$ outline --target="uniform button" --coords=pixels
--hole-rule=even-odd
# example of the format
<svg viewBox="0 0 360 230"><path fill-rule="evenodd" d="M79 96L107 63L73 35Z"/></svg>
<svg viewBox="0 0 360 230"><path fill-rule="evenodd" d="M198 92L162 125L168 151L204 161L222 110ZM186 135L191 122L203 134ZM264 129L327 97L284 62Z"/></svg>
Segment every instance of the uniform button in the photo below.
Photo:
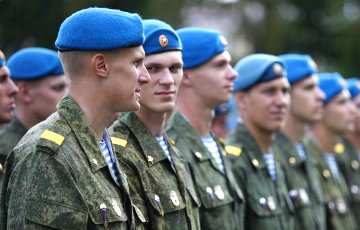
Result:
<svg viewBox="0 0 360 230"><path fill-rule="evenodd" d="M0 162L0 171L3 171L3 166Z"/></svg>
<svg viewBox="0 0 360 230"><path fill-rule="evenodd" d="M289 162L291 165L295 165L296 163L296 159L294 157L290 157L289 160Z"/></svg>
<svg viewBox="0 0 360 230"><path fill-rule="evenodd" d="M253 158L252 163L256 168L259 164L258 160L254 159Z"/></svg>
<svg viewBox="0 0 360 230"><path fill-rule="evenodd" d="M353 169L357 170L359 168L359 164L357 160L353 160L352 162L351 160L351 165Z"/></svg>
<svg viewBox="0 0 360 230"><path fill-rule="evenodd" d="M153 163L153 157L152 156L148 156L148 162Z"/></svg>
<svg viewBox="0 0 360 230"><path fill-rule="evenodd" d="M329 178L330 176L330 171L326 169L324 170L323 171L323 175L325 178Z"/></svg>
<svg viewBox="0 0 360 230"><path fill-rule="evenodd" d="M94 165L98 166L98 162L94 157L92 160L93 164L96 164Z"/></svg>

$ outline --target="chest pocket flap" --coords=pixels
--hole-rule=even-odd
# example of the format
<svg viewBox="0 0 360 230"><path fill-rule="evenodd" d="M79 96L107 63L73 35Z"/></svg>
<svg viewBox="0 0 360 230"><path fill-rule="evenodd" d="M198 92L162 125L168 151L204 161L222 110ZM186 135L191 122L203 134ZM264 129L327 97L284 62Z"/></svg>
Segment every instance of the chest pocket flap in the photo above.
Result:
<svg viewBox="0 0 360 230"><path fill-rule="evenodd" d="M206 209L209 209L219 207L234 202L234 198L232 197L230 192L227 186L225 181L221 181L223 182L217 184L201 185L199 187L199 193L202 203Z"/></svg>
<svg viewBox="0 0 360 230"><path fill-rule="evenodd" d="M101 208L105 211L106 211L106 215L108 219L107 221L109 224L119 222L123 222L127 220L127 217L120 199L117 196L116 198L108 197L102 198L104 197L99 197L99 199L95 199L89 200L87 201L90 213L90 217L93 223L96 224L102 224L104 223L104 219Z"/></svg>
<svg viewBox="0 0 360 230"><path fill-rule="evenodd" d="M159 214L163 216L167 213L169 213L185 209L185 203L182 196L181 195L178 190L163 190L161 191L156 191L156 193L152 192L146 192L147 197L149 201L153 207Z"/></svg>

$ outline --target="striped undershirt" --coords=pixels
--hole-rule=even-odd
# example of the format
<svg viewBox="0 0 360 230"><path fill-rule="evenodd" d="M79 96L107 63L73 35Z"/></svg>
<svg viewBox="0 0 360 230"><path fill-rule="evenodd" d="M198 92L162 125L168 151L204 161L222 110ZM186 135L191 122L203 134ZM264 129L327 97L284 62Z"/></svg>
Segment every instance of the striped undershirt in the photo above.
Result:
<svg viewBox="0 0 360 230"><path fill-rule="evenodd" d="M276 181L276 171L274 155L271 151L271 153L267 153L263 155L264 157L265 162L270 175L272 180L275 181Z"/></svg>
<svg viewBox="0 0 360 230"><path fill-rule="evenodd" d="M112 175L116 180L116 182L119 186L120 182L116 169L115 164L115 159L114 157L109 150L109 149L105 142L103 141L99 142L99 143L103 157L104 157Z"/></svg>
<svg viewBox="0 0 360 230"><path fill-rule="evenodd" d="M340 177L339 172L336 161L335 156L336 155L332 154L326 153L327 154L323 154L325 160L326 160L334 178L337 182L340 182Z"/></svg>
<svg viewBox="0 0 360 230"><path fill-rule="evenodd" d="M159 144L162 148L170 162L173 163L172 160L171 156L169 152L167 142L165 140L164 136L156 136L156 139Z"/></svg>
<svg viewBox="0 0 360 230"><path fill-rule="evenodd" d="M306 153L304 147L301 143L297 143L295 146L296 149L298 153L302 160L306 160Z"/></svg>
<svg viewBox="0 0 360 230"><path fill-rule="evenodd" d="M225 173L224 165L222 159L217 145L215 141L212 136L202 136L201 138L202 142L206 148L207 148L211 155L215 160L219 168L222 173Z"/></svg>

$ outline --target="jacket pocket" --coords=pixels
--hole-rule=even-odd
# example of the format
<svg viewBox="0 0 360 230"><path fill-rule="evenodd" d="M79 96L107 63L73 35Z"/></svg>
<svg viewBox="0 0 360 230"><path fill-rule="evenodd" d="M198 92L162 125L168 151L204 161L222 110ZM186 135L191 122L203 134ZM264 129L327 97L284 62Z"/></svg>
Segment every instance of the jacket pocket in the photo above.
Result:
<svg viewBox="0 0 360 230"><path fill-rule="evenodd" d="M41 225L58 229L86 229L88 218L88 214L84 211L76 208L46 200L42 200L35 198L30 198L26 200L26 211L25 215L27 220Z"/></svg>

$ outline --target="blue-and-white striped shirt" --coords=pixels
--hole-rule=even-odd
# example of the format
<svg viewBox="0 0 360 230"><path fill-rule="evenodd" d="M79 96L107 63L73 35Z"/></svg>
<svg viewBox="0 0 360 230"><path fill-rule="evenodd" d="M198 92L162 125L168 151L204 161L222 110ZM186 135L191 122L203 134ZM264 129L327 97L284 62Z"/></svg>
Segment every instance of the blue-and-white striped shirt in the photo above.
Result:
<svg viewBox="0 0 360 230"><path fill-rule="evenodd" d="M301 158L301 159L305 161L306 159L306 153L304 147L301 143L297 143L295 146L296 149L298 153Z"/></svg>
<svg viewBox="0 0 360 230"><path fill-rule="evenodd" d="M332 173L332 174L337 182L340 182L340 179L339 170L336 162L335 155L331 153L332 154L327 153L322 155L324 156L324 158L327 162L330 169Z"/></svg>
<svg viewBox="0 0 360 230"><path fill-rule="evenodd" d="M267 153L263 155L264 157L265 162L270 175L272 180L275 181L276 179L276 173L275 160L274 155L271 151L270 153Z"/></svg>
<svg viewBox="0 0 360 230"><path fill-rule="evenodd" d="M117 184L119 185L120 183L118 175L115 164L115 159L111 151L109 151L109 149L105 141L104 141L99 142L99 143L103 157L105 158L106 163L107 163L110 170L110 172L115 179Z"/></svg>
<svg viewBox="0 0 360 230"><path fill-rule="evenodd" d="M168 149L167 141L166 143L164 136L156 136L156 139L159 144L162 148L170 162L172 163L172 159Z"/></svg>
<svg viewBox="0 0 360 230"><path fill-rule="evenodd" d="M202 136L201 138L202 142L204 145L208 150L211 154L211 155L215 160L219 167L221 172L224 173L225 173L224 165L222 159L217 145L215 141L212 136Z"/></svg>

